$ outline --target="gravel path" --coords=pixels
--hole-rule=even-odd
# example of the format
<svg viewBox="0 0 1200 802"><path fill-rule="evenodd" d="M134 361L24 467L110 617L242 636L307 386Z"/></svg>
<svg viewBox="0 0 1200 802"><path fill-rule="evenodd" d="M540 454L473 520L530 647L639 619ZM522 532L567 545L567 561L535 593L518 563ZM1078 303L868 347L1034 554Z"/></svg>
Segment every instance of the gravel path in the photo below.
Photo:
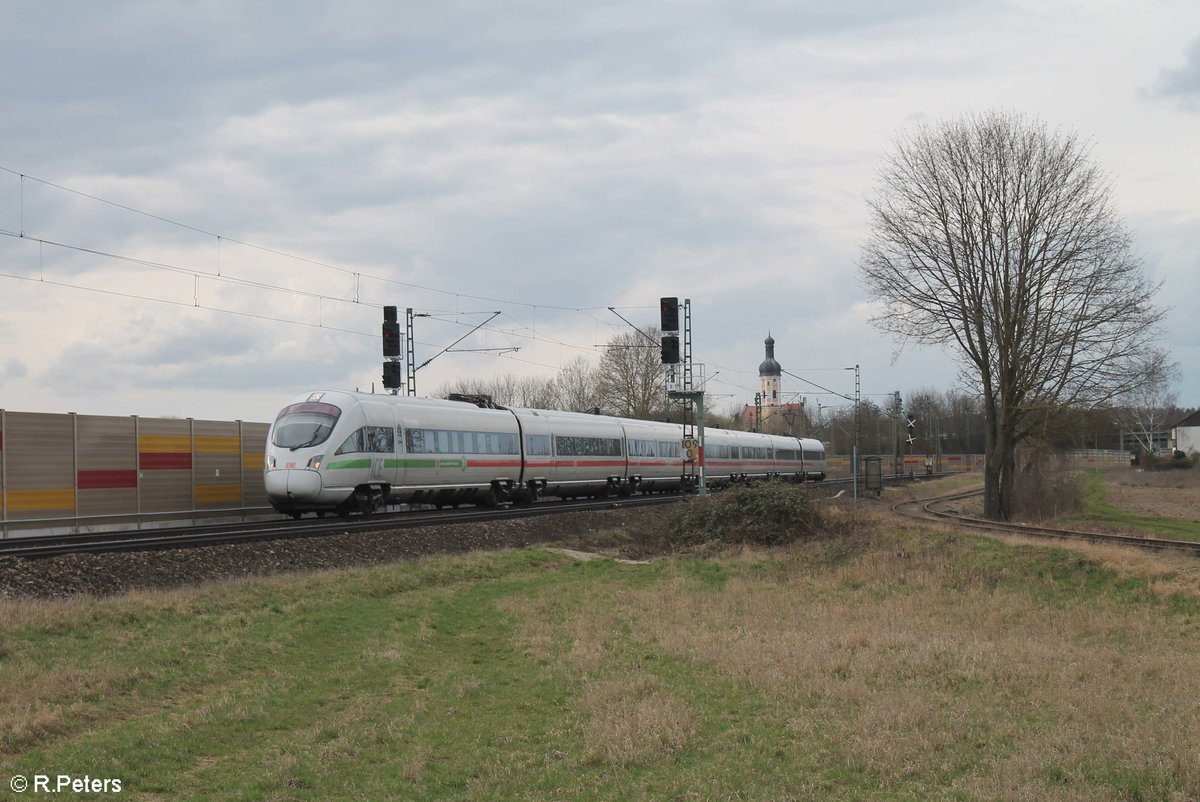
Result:
<svg viewBox="0 0 1200 802"><path fill-rule="evenodd" d="M82 594L105 596L137 589L181 587L211 580L384 563L440 553L517 548L547 542L568 542L583 546L597 541L611 543L636 527L650 524L668 508L658 507L643 509L619 509L540 516L502 521L348 533L339 535L182 549L104 554L76 554L44 559L0 557L0 598L61 598Z"/></svg>

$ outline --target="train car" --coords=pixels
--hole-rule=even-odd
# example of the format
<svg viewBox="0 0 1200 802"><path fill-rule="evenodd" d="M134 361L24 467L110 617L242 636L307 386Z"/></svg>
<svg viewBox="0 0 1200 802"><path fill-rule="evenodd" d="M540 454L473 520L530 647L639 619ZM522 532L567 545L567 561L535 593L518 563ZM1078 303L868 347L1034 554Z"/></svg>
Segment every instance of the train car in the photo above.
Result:
<svg viewBox="0 0 1200 802"><path fill-rule="evenodd" d="M515 408L510 411L521 425L524 436L526 471L522 486L526 494L531 487L537 494L569 498L629 493L624 430L621 419L606 416L569 412Z"/></svg>
<svg viewBox="0 0 1200 802"><path fill-rule="evenodd" d="M685 485L683 480L685 465L682 444L682 426L677 424L627 419L620 419L626 442L628 469L628 490L652 493L681 491Z"/></svg>
<svg viewBox="0 0 1200 802"><path fill-rule="evenodd" d="M824 446L818 439L770 435L774 451L776 475L801 481L823 481L826 477L826 464Z"/></svg>
<svg viewBox="0 0 1200 802"><path fill-rule="evenodd" d="M503 407L466 400L445 400L320 390L298 396L281 410L268 432L264 466L264 485L275 510L298 517L306 512L369 513L387 504L418 503L437 505L527 503L541 495L564 498L624 495L634 492L677 492L688 486L681 446L683 428L679 425L568 412ZM706 429L705 477L712 486L779 476L801 481L824 479L824 452L819 441L752 433Z"/></svg>
<svg viewBox="0 0 1200 802"><path fill-rule="evenodd" d="M812 438L788 438L795 440L800 448L801 466L804 481L822 481L827 477L826 456L824 446L820 441Z"/></svg>
<svg viewBox="0 0 1200 802"><path fill-rule="evenodd" d="M370 512L387 503L491 504L499 500L499 491L519 485L522 466L519 427L512 413L459 402L333 391L322 391L300 395L280 412L268 433L264 477L269 499L276 510L298 517L305 512Z"/></svg>

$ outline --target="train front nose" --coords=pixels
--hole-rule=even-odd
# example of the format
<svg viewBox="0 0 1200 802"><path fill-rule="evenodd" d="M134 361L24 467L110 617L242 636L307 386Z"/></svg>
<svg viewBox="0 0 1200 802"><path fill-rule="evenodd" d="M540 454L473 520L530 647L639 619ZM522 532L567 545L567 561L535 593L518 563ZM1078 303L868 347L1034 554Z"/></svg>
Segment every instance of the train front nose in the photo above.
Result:
<svg viewBox="0 0 1200 802"><path fill-rule="evenodd" d="M281 468L267 471L264 478L268 497L273 505L289 507L314 503L318 500L322 487L321 475L315 470L304 468Z"/></svg>

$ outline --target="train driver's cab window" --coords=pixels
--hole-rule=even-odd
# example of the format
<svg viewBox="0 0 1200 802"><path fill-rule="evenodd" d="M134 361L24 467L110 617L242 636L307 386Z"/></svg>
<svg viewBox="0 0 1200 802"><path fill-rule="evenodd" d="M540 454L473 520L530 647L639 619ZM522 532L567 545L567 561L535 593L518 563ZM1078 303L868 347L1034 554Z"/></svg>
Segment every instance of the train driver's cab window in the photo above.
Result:
<svg viewBox="0 0 1200 802"><path fill-rule="evenodd" d="M359 429L349 436L338 448L335 454L339 455L351 453L394 453L394 430L390 427L365 426Z"/></svg>
<svg viewBox="0 0 1200 802"><path fill-rule="evenodd" d="M274 424L272 434L272 442L275 446L294 450L319 445L328 438L341 412L339 408L331 404L316 402L305 402L287 406L279 414Z"/></svg>

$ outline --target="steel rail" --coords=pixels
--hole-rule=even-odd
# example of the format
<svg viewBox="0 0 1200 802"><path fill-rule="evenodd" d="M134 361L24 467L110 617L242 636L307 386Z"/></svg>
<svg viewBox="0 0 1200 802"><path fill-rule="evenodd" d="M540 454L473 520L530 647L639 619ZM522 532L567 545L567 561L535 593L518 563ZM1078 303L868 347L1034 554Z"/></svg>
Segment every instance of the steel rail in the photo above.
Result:
<svg viewBox="0 0 1200 802"><path fill-rule="evenodd" d="M676 495L655 495L624 498L568 502L540 502L528 507L495 508L387 513L349 519L313 519L273 521L256 524L232 524L163 530L138 530L27 538L0 542L0 557L43 558L75 553L98 553L196 547L224 544L326 536L355 532L481 522L627 507L648 506L674 502L683 497Z"/></svg>
<svg viewBox="0 0 1200 802"><path fill-rule="evenodd" d="M1096 543L1126 545L1144 549L1175 550L1200 557L1200 542L1165 539L1131 534L1109 533L1047 527L1038 525L991 521L939 510L934 507L984 493L982 487L945 495L896 503L892 508L894 512L910 517L927 520L945 520L968 528L1051 539L1072 540L1083 540ZM920 508L916 513L912 508Z"/></svg>
<svg viewBox="0 0 1200 802"><path fill-rule="evenodd" d="M649 506L673 502L692 497L688 494L656 494L652 495L574 501L540 501L528 507L503 507L459 509L434 511L422 510L381 513L350 518L311 518L200 525L196 526L49 535L38 535L0 540L0 557L44 558L76 553L98 553L198 547L213 545L325 536L352 532L478 522L624 507ZM853 480L840 478L807 485L812 488L848 485ZM885 477L892 481L904 481L905 477Z"/></svg>

